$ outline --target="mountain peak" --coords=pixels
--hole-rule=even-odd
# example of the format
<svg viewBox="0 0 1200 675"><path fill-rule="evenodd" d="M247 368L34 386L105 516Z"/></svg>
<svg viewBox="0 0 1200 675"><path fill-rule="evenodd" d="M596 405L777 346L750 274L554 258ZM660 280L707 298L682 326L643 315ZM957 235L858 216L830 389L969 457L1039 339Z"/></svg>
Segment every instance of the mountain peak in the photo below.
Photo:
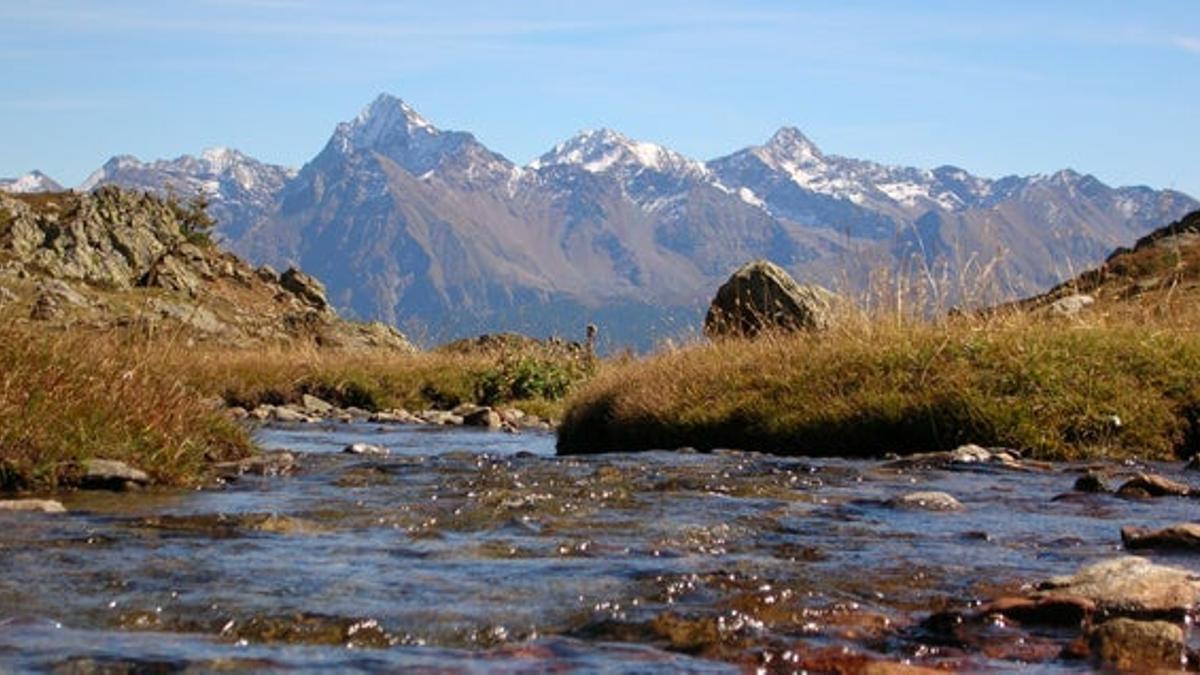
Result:
<svg viewBox="0 0 1200 675"><path fill-rule="evenodd" d="M558 165L575 165L591 173L604 173L615 170L636 171L646 169L663 173L680 172L701 174L705 172L701 164L682 155L657 144L632 139L621 133L608 128L584 130L560 144L530 164L530 168L535 169Z"/></svg>
<svg viewBox="0 0 1200 675"><path fill-rule="evenodd" d="M823 159L823 155L818 147L795 126L784 126L779 129L762 148L775 158L801 163L818 161Z"/></svg>
<svg viewBox="0 0 1200 675"><path fill-rule="evenodd" d="M0 179L0 190L17 193L56 192L64 190L61 185L39 170L34 170L15 179Z"/></svg>
<svg viewBox="0 0 1200 675"><path fill-rule="evenodd" d="M223 146L213 146L202 151L200 155L200 159L208 163L214 173L220 173L238 164L251 160L247 156L235 149Z"/></svg>
<svg viewBox="0 0 1200 675"><path fill-rule="evenodd" d="M336 134L344 140L344 145L358 149L377 146L395 138L410 138L416 136L436 136L441 132L402 99L383 92L351 121L338 124Z"/></svg>

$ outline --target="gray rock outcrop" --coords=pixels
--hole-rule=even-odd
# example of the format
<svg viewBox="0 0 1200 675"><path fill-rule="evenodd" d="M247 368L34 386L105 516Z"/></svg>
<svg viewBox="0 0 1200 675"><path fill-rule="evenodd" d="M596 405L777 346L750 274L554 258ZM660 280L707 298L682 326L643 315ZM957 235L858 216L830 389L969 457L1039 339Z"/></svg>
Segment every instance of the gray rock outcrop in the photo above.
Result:
<svg viewBox="0 0 1200 675"><path fill-rule="evenodd" d="M705 334L711 338L738 337L752 337L767 331L815 331L828 329L831 324L836 296L822 287L814 285L800 285L782 268L768 261L758 260L742 266L720 287L708 310L704 325Z"/></svg>

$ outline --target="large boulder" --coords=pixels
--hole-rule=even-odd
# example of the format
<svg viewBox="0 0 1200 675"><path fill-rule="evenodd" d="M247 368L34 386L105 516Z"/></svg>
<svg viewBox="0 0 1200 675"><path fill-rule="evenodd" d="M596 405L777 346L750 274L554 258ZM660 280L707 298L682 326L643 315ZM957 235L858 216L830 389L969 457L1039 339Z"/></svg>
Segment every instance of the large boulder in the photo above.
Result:
<svg viewBox="0 0 1200 675"><path fill-rule="evenodd" d="M827 329L831 323L835 295L822 287L814 285L800 285L783 269L769 261L759 260L747 264L737 270L719 289L709 308L704 325L705 333L711 338L734 337L753 337L765 331L813 331Z"/></svg>

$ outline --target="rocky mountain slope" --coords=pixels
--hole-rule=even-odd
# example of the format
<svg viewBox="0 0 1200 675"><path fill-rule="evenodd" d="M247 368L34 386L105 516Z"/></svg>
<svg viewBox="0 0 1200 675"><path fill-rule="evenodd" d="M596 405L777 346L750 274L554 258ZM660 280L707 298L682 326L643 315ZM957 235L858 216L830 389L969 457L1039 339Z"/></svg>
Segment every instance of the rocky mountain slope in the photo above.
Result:
<svg viewBox="0 0 1200 675"><path fill-rule="evenodd" d="M1066 316L1147 312L1179 316L1195 313L1196 299L1200 292L1200 211L1195 211L1174 222L1157 229L1141 238L1132 247L1116 249L1099 267L1088 270L1040 295L1015 303L1019 307L1031 310L1047 310L1051 315Z"/></svg>
<svg viewBox="0 0 1200 675"><path fill-rule="evenodd" d="M1066 170L1048 176L981 178L952 166L929 170L890 166L825 154L798 130L784 127L764 144L705 163L610 130L582 132L523 167L488 149L469 133L440 130L400 99L383 94L352 120L338 125L322 152L295 174L241 157L214 164L254 168L252 182L213 177L228 175L193 158L147 164L116 158L84 186L108 182L159 190L170 175L210 193L222 233L233 249L258 262L300 265L329 284L331 302L342 311L393 323L429 342L499 329L575 336L588 321L602 324L602 343L641 345L697 327L706 302L728 274L747 260L766 257L799 278L853 293L868 286L871 273L882 268L925 277L972 278L989 266L1009 297L1038 292L1103 259L1109 251L1200 206L1187 195L1141 187L1110 188L1093 177ZM961 301L952 285L938 289L947 305Z"/></svg>
<svg viewBox="0 0 1200 675"><path fill-rule="evenodd" d="M0 194L0 313L8 320L39 322L49 329L71 328L129 332L137 335L166 334L236 346L306 342L325 347L412 349L402 334L382 324L360 324L341 320L329 305L321 283L291 267L282 275L267 267L255 268L206 241L195 210L172 200L109 186L87 193Z"/></svg>

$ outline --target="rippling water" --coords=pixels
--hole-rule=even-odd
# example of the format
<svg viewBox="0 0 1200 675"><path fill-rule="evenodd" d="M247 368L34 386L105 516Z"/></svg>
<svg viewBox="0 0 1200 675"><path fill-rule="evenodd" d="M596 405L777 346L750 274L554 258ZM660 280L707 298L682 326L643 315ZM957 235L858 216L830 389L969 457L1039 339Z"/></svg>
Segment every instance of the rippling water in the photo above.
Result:
<svg viewBox="0 0 1200 675"><path fill-rule="evenodd" d="M1132 501L1068 493L1081 467L1063 465L1047 471L887 469L882 462L795 459L744 453L650 453L555 458L552 436L356 424L264 429L262 444L299 453L297 471L287 477L244 477L219 489L128 494L76 493L63 498L70 515L0 514L0 670L55 669L76 672L274 669L509 671L560 669L635 671L721 671L853 657L963 668L1011 668L1034 653L1038 640L1013 633L1025 650L977 650L928 642L918 623L930 613L1002 594L1120 551L1120 525L1165 525L1196 518L1194 500ZM958 513L896 510L886 500L916 489L948 491L967 507ZM339 451L353 441L380 444L392 450L387 457L346 456ZM1040 667L1051 670L1084 666L1040 653ZM1168 562L1200 570L1196 556L1174 555Z"/></svg>

